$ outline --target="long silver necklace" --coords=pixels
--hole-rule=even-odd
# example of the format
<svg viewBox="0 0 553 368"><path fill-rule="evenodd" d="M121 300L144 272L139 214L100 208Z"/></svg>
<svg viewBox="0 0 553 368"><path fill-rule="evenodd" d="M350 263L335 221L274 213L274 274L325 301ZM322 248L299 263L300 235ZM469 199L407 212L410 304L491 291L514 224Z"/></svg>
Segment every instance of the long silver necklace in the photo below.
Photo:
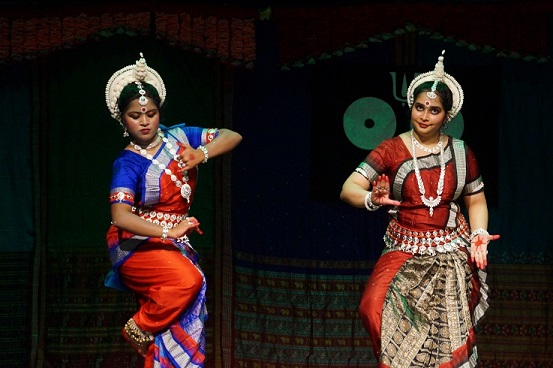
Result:
<svg viewBox="0 0 553 368"><path fill-rule="evenodd" d="M183 179L184 183L180 180L177 177L164 163L160 162L147 152L147 149L155 147L162 141L165 142L165 146L168 150L172 157L178 164L179 168L183 168L184 165L177 154L178 149L165 137L161 131L158 131L158 138L145 148L138 145L132 141L130 142L134 149L138 151L141 155L149 160L165 173L170 176L171 179L180 190L181 196L186 199L189 204L192 191L191 187L188 183L189 179L187 170L183 172Z"/></svg>
<svg viewBox="0 0 553 368"><path fill-rule="evenodd" d="M425 195L425 191L424 184L421 177L416 152L416 146L425 147L416 140L413 133L413 130L411 130L411 138L412 148L413 164L414 168L421 199L425 206L429 207L429 213L432 218L433 214L433 210L441 201L441 195L443 192L444 181L445 175L445 161L443 151L443 136L444 135L440 134L440 139L438 145L433 148L439 147L440 151L440 174L438 182L437 193L437 197L433 198L431 195L428 199ZM423 151L428 152L424 148ZM432 148L427 150L433 150Z"/></svg>

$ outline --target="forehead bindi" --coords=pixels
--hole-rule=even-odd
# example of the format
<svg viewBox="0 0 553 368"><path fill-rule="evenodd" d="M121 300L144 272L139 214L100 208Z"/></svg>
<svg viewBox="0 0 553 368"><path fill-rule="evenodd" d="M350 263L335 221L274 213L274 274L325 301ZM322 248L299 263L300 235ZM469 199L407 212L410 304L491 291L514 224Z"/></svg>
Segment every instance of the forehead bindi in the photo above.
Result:
<svg viewBox="0 0 553 368"><path fill-rule="evenodd" d="M421 93L417 98L415 101L415 104L420 104L427 107L434 107L438 108L443 109L443 106L439 97L434 99L430 99L426 94L427 93Z"/></svg>
<svg viewBox="0 0 553 368"><path fill-rule="evenodd" d="M138 100L137 98L129 103L129 105L127 109L127 112L134 112L145 113L149 111L156 110L157 110L157 106L151 101L144 105L141 105Z"/></svg>

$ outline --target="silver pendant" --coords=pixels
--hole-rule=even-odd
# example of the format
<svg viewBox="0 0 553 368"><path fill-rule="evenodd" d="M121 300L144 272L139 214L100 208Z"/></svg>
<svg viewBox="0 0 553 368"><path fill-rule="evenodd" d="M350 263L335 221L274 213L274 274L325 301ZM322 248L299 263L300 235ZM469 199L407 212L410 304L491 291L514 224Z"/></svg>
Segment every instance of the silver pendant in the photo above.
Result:
<svg viewBox="0 0 553 368"><path fill-rule="evenodd" d="M181 187L180 193L181 191L181 196L186 199L189 204L190 202L190 198L192 191L190 186L188 183L184 183Z"/></svg>
<svg viewBox="0 0 553 368"><path fill-rule="evenodd" d="M432 218L433 214L433 208L437 206L440 202L441 200L441 196L439 195L434 199L431 195L430 198L427 198L423 195L421 195L421 199L424 204L429 208L430 215Z"/></svg>

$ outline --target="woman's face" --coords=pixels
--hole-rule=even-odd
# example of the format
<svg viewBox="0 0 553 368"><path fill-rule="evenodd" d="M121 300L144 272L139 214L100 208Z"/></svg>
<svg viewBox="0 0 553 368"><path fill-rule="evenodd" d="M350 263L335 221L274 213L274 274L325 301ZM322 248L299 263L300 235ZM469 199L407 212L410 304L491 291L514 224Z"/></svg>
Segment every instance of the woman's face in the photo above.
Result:
<svg viewBox="0 0 553 368"><path fill-rule="evenodd" d="M159 111L155 103L150 98L146 105L140 105L137 99L133 99L129 104L126 110L122 116L123 123L126 127L128 132L135 142L140 145L146 145L153 141L156 136L160 122Z"/></svg>
<svg viewBox="0 0 553 368"><path fill-rule="evenodd" d="M411 121L414 131L420 136L431 136L435 134L439 134L442 125L446 119L447 114L443 107L443 105L439 96L433 99L428 97L427 92L424 91L419 93L414 102L411 112Z"/></svg>

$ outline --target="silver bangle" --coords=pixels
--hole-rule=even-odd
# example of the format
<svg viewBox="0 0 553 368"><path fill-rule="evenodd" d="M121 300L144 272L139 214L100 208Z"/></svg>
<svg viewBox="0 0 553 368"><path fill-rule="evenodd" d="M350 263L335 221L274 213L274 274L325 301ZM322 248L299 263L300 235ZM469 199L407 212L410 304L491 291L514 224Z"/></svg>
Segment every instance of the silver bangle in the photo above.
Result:
<svg viewBox="0 0 553 368"><path fill-rule="evenodd" d="M208 151L206 147L202 145L198 146L198 147L204 154L204 159L202 163L206 163L208 161L209 155Z"/></svg>
<svg viewBox="0 0 553 368"><path fill-rule="evenodd" d="M364 201L365 208L370 211L374 211L378 210L381 206L382 205L375 205L372 201L372 191L369 191L366 195Z"/></svg>
<svg viewBox="0 0 553 368"><path fill-rule="evenodd" d="M488 231L482 228L480 228L473 231L472 232L470 236L470 240L472 241L477 235L489 235Z"/></svg>
<svg viewBox="0 0 553 368"><path fill-rule="evenodd" d="M162 234L161 239L163 240L167 239L169 228L167 226L163 226Z"/></svg>

